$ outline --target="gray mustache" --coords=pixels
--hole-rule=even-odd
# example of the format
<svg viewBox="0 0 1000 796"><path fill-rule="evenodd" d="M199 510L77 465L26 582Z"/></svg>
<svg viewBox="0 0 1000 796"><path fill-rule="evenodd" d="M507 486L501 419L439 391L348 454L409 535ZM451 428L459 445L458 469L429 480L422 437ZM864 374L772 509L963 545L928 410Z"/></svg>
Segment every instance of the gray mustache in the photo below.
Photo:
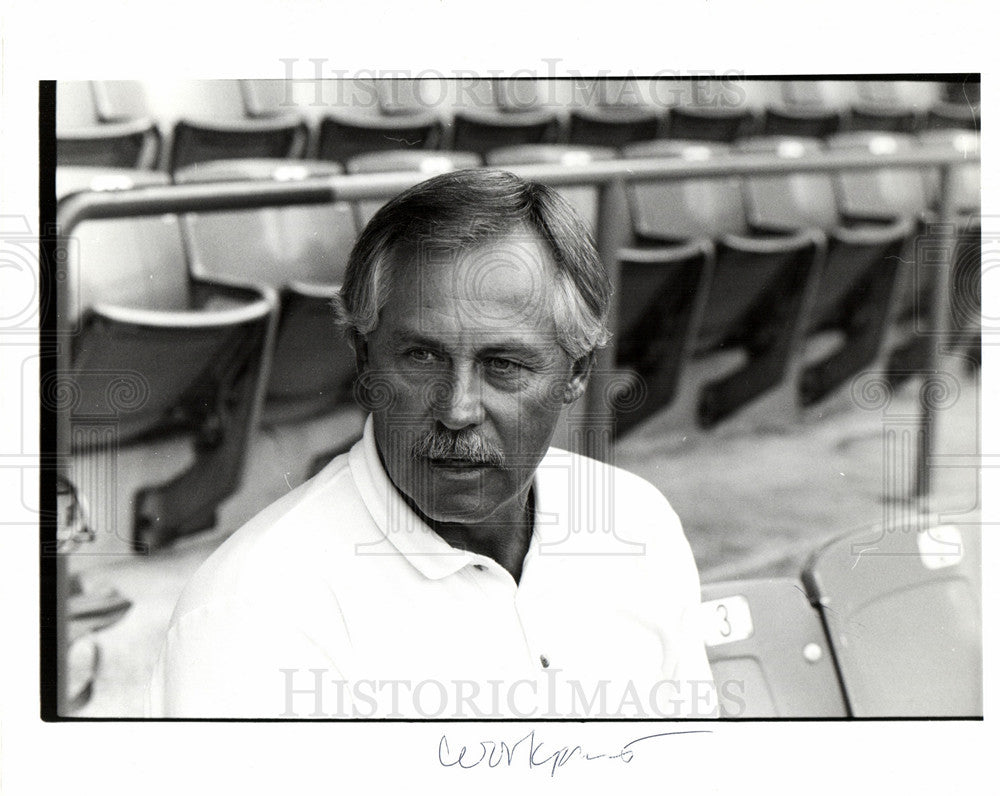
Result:
<svg viewBox="0 0 1000 796"><path fill-rule="evenodd" d="M417 438L411 446L410 452L414 458L445 459L454 459L465 463L502 468L506 468L506 459L498 446L474 432L466 432L448 433L429 431Z"/></svg>

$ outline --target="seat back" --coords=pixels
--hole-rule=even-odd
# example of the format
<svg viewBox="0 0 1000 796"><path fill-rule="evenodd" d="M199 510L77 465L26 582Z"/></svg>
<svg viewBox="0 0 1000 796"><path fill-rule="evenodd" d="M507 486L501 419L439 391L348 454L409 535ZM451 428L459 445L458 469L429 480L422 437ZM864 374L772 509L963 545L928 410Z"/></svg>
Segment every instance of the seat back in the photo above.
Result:
<svg viewBox="0 0 1000 796"><path fill-rule="evenodd" d="M570 145L548 144L527 145L506 147L491 151L486 159L488 165L502 167L539 163L556 163L568 166L582 165L593 162L613 159L617 157L617 150L604 147L585 147ZM598 207L598 192L596 188L588 186L569 186L558 189L567 200L588 223L592 231L596 231Z"/></svg>
<svg viewBox="0 0 1000 796"><path fill-rule="evenodd" d="M800 583L791 578L773 578L705 584L702 588L702 614L705 645L717 688L721 715L726 718L810 718L847 716L846 708L837 673L820 616L810 604Z"/></svg>
<svg viewBox="0 0 1000 796"><path fill-rule="evenodd" d="M396 114L395 115L369 116L340 114L326 116L321 121L318 134L317 155L318 159L335 161L345 166L351 159L366 153L406 149L437 149L441 142L441 125L437 117L429 113Z"/></svg>
<svg viewBox="0 0 1000 796"><path fill-rule="evenodd" d="M164 215L159 217L86 221L76 227L71 257L78 263L70 272L69 294L75 309L71 316L78 316L91 307L101 304L109 304L135 308L180 310L188 308L190 297L187 263L180 227L176 216Z"/></svg>
<svg viewBox="0 0 1000 796"><path fill-rule="evenodd" d="M763 133L767 136L786 136L812 138L823 138L837 131L841 122L840 114L835 110L818 107L768 107L765 112Z"/></svg>
<svg viewBox="0 0 1000 796"><path fill-rule="evenodd" d="M372 152L352 158L347 164L347 173L352 174L361 174L403 172L419 172L429 177L450 171L478 167L482 161L477 154L465 152L426 152L410 150L387 150L378 152ZM361 231L385 201L371 200L358 202L356 206L357 225Z"/></svg>
<svg viewBox="0 0 1000 796"><path fill-rule="evenodd" d="M747 203L747 214L751 224L764 227L793 229L813 227L828 231L839 225L840 219L833 179L829 174L817 172L801 172L770 176L748 176L744 181ZM771 155L783 159L793 159L815 154L823 150L822 143L816 139L785 137L761 137L741 140L737 148L739 152Z"/></svg>
<svg viewBox="0 0 1000 796"><path fill-rule="evenodd" d="M917 169L875 167L870 169L845 171L838 176L837 181L840 191L842 211L847 215L861 217L889 217L912 218L919 216L930 206L921 171ZM910 136L887 133L839 133L828 138L828 146L833 150L871 153L877 156L912 149L916 141Z"/></svg>
<svg viewBox="0 0 1000 796"><path fill-rule="evenodd" d="M819 606L838 665L852 716L870 717L937 716L982 716L981 576L980 534L976 526L933 525L927 517L915 522L896 526L881 526L842 536L819 550L802 576L813 603Z"/></svg>
<svg viewBox="0 0 1000 796"><path fill-rule="evenodd" d="M633 229L638 239L680 240L701 237L715 238L724 233L741 234L747 229L740 179L731 177L641 181L629 183L629 192ZM677 158L696 160L725 157L731 151L724 145L660 140L632 145L625 148L622 155L627 158Z"/></svg>
<svg viewBox="0 0 1000 796"><path fill-rule="evenodd" d="M715 142L728 144L733 142L747 131L753 122L753 114L747 108L722 108L718 107L700 108L682 105L671 107L669 114L669 132L670 138L681 140Z"/></svg>
<svg viewBox="0 0 1000 796"><path fill-rule="evenodd" d="M331 302L339 288L356 235L354 210L346 201L323 205L307 205L226 212L190 214L185 217L191 248L192 268L198 273L224 276L247 283L275 287L280 293L280 315L268 386L265 422L283 422L329 410L341 397L355 374L354 356L337 325ZM225 161L191 167L176 175L183 182L237 179L296 179L339 174L343 171L339 164L323 161Z"/></svg>
<svg viewBox="0 0 1000 796"><path fill-rule="evenodd" d="M625 107L579 108L571 110L569 119L568 142L575 145L609 147L619 149L635 142L650 141L656 137L659 126L659 119L655 111L649 108L623 106Z"/></svg>
<svg viewBox="0 0 1000 796"><path fill-rule="evenodd" d="M190 286L185 248L178 219L173 215L85 221L75 228L71 242L67 289L69 300L69 324L75 329L85 311L101 303L132 308L181 310L187 309L190 301ZM125 190L166 183L167 177L161 173L126 170L110 171L99 169L60 167L57 171L57 195L61 198L83 190Z"/></svg>
<svg viewBox="0 0 1000 796"><path fill-rule="evenodd" d="M151 169L156 165L160 147L160 133L150 120L136 120L127 122L98 124L91 127L64 129L57 132L57 165L90 166L110 168Z"/></svg>
<svg viewBox="0 0 1000 796"><path fill-rule="evenodd" d="M757 334L762 342L774 336L766 329L776 329L775 334L789 335L795 326L787 317L792 308L799 305L815 256L814 240L806 234L760 240L727 235L721 238L717 248L716 263L697 337L696 354L708 354L720 348L735 345L741 347L753 346Z"/></svg>
<svg viewBox="0 0 1000 796"><path fill-rule="evenodd" d="M556 114L546 111L523 112L517 113L470 111L456 111L452 123L452 149L476 153L482 156L497 148L522 144L537 144L554 141L558 133L558 124Z"/></svg>
<svg viewBox="0 0 1000 796"><path fill-rule="evenodd" d="M353 210L347 202L338 202L330 205L310 205L192 214L185 215L185 225L189 235L192 267L198 273L226 276L236 280L279 288L295 281L332 285L340 284L356 234ZM340 174L343 170L338 164L319 161L232 160L193 165L177 173L174 178L178 183L217 182L236 180L276 180L285 181Z"/></svg>
<svg viewBox="0 0 1000 796"><path fill-rule="evenodd" d="M92 81L72 80L58 80L56 86L56 128L60 130L94 126L100 122L93 91Z"/></svg>
<svg viewBox="0 0 1000 796"><path fill-rule="evenodd" d="M170 170L174 172L192 164L227 159L271 158L300 158L305 154L308 138L308 128L295 117L277 117L266 119L250 119L213 123L192 121L188 119L179 120L174 127L170 158Z"/></svg>
<svg viewBox="0 0 1000 796"><path fill-rule="evenodd" d="M505 112L512 113L531 112L546 105L546 98L542 96L540 89L542 85L549 87L544 81L540 84L537 79L496 79L493 89L494 101L498 109Z"/></svg>
<svg viewBox="0 0 1000 796"><path fill-rule="evenodd" d="M616 343L616 366L628 372L635 383L629 393L611 397L617 432L623 434L672 402L676 397L685 363L692 353L696 331L712 276L713 248L706 240L688 244L654 249L623 249L618 252L619 270L615 294L617 321L614 332Z"/></svg>
<svg viewBox="0 0 1000 796"><path fill-rule="evenodd" d="M898 133L910 133L914 131L917 125L916 115L913 111L903 110L887 110L875 107L871 108L856 106L850 109L848 120L848 129L856 131Z"/></svg>
<svg viewBox="0 0 1000 796"><path fill-rule="evenodd" d="M259 371L269 319L269 306L263 302L220 313L179 311L171 313L150 313L150 323L143 323L139 312L118 313L114 308L100 308L86 316L80 335L73 340L73 369L81 397L73 412L73 418L82 421L97 417L114 417L117 442L126 442L149 432L179 428L196 431L208 406L225 412L225 408L215 406L220 397L219 385L227 368L239 369L243 363ZM232 320L219 323L219 315L232 315ZM129 315L139 316L135 321L124 318Z"/></svg>
<svg viewBox="0 0 1000 796"><path fill-rule="evenodd" d="M99 116L102 122L147 118L160 118L159 113L154 113L150 106L144 83L136 80L101 80L92 82Z"/></svg>

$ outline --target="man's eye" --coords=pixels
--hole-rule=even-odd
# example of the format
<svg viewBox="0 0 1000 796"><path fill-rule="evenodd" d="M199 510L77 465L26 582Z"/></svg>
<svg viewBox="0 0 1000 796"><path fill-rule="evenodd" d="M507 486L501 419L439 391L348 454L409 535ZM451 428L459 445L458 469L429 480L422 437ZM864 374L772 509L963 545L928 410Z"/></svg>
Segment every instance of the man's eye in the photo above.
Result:
<svg viewBox="0 0 1000 796"><path fill-rule="evenodd" d="M437 362L440 359L436 353L427 349L413 349L407 352L408 357L415 362L423 364L429 364Z"/></svg>
<svg viewBox="0 0 1000 796"><path fill-rule="evenodd" d="M498 375L508 375L518 372L522 366L518 363L508 359L496 357L486 359L484 363L487 369L491 372Z"/></svg>

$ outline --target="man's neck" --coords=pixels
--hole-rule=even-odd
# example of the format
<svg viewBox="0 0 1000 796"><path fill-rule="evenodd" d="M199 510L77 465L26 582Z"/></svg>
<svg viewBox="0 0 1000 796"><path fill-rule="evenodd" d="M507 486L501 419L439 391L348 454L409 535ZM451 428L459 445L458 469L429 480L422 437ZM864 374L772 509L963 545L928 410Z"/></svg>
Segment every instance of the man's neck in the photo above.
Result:
<svg viewBox="0 0 1000 796"><path fill-rule="evenodd" d="M524 561L533 531L534 500L533 487L529 487L525 500L518 500L499 508L497 512L482 522L469 524L440 522L426 516L412 500L400 491L405 501L424 522L453 547L482 555L491 558L507 570L517 583L520 579Z"/></svg>

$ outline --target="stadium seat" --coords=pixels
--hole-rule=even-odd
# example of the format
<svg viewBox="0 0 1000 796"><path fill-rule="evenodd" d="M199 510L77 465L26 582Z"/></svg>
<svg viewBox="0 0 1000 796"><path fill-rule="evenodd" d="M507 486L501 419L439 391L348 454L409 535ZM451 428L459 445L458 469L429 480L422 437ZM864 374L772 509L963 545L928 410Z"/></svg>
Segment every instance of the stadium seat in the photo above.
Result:
<svg viewBox="0 0 1000 796"><path fill-rule="evenodd" d="M394 172L421 172L430 177L444 172L481 166L481 158L474 153L458 152L428 152L416 150L390 150L379 152L374 152L352 158L347 164L347 173L352 174L385 173ZM358 230L362 230L374 214L385 202L376 200L358 202L356 208Z"/></svg>
<svg viewBox="0 0 1000 796"><path fill-rule="evenodd" d="M476 153L484 157L492 149L523 144L536 144L554 142L558 135L558 120L554 112L544 110L512 112L481 110L460 110L455 113L452 123L451 150Z"/></svg>
<svg viewBox="0 0 1000 796"><path fill-rule="evenodd" d="M770 135L817 138L823 138L838 131L841 123L840 114L835 110L820 107L816 108L808 107L768 107L765 112L763 134Z"/></svg>
<svg viewBox="0 0 1000 796"><path fill-rule="evenodd" d="M820 616L810 603L802 586L796 579L773 578L705 584L702 588L702 609L705 645L719 697L720 715L724 718L821 718L846 717L847 711L834 661Z"/></svg>
<svg viewBox="0 0 1000 796"><path fill-rule="evenodd" d="M978 215L981 209L981 171L979 162L953 167L951 184L952 198L957 213L963 215L969 214ZM949 146L967 155L978 155L980 145L979 135L971 130L961 129L936 129L922 132L917 137L920 144L927 146ZM937 170L929 170L928 175L928 185L932 203L935 207L940 208L940 178Z"/></svg>
<svg viewBox="0 0 1000 796"><path fill-rule="evenodd" d="M303 418L331 408L348 393L355 371L354 357L336 324L331 302L339 289L356 233L354 215L349 203L341 202L330 205L313 205L185 215L184 222L189 237L192 273L210 278L222 277L231 282L272 287L280 296L280 312L263 417L268 424ZM340 165L327 161L227 160L190 166L174 175L177 183L216 182L235 180L297 180L343 173Z"/></svg>
<svg viewBox="0 0 1000 796"><path fill-rule="evenodd" d="M837 110L846 106L854 97L854 85L847 81L786 80L781 82L780 87L783 105L788 108Z"/></svg>
<svg viewBox="0 0 1000 796"><path fill-rule="evenodd" d="M337 162L346 167L347 162L358 155L389 150L411 149L422 150L440 148L442 129L438 116L428 113L417 113L375 116L341 114L328 115L321 120L318 136L317 158Z"/></svg>
<svg viewBox="0 0 1000 796"><path fill-rule="evenodd" d="M486 158L487 165L502 167L513 167L519 165L538 163L556 163L568 166L579 165L596 161L613 159L617 157L616 149L553 144L530 144L494 149ZM588 222L592 231L596 230L598 193L596 188L589 186L571 186L560 188L560 192Z"/></svg>
<svg viewBox="0 0 1000 796"><path fill-rule="evenodd" d="M670 139L693 141L705 141L721 143L731 143L749 131L754 121L753 113L748 108L702 107L679 105L670 108L668 116L668 135Z"/></svg>
<svg viewBox="0 0 1000 796"><path fill-rule="evenodd" d="M286 81L278 79L266 80L241 80L240 84L245 113L250 118L267 118L295 113L298 107L292 88Z"/></svg>
<svg viewBox="0 0 1000 796"><path fill-rule="evenodd" d="M881 105L855 105L849 109L847 120L847 129L855 131L897 133L911 133L915 131L919 122L919 116L917 112L909 108L888 107Z"/></svg>
<svg viewBox="0 0 1000 796"><path fill-rule="evenodd" d="M677 395L685 364L693 354L697 332L712 276L714 249L709 241L702 240L670 247L620 250L617 257L619 265L615 296L617 319L615 330L616 366L622 370L605 408L614 419L616 437L624 435L648 418L673 403Z"/></svg>
<svg viewBox="0 0 1000 796"><path fill-rule="evenodd" d="M787 231L812 227L822 230L827 236L827 248L815 297L810 306L806 330L807 336L831 331L837 333L839 341L832 351L826 350L819 359L812 357L800 376L799 393L803 405L810 405L825 397L860 370L876 362L886 351L902 249L914 229L911 220L903 219L891 224L844 225L839 215L833 180L828 173L805 173L752 177L745 179L748 216L753 227ZM740 151L771 154L783 158L800 157L822 151L822 145L814 139L768 138L747 139L739 145Z"/></svg>
<svg viewBox="0 0 1000 796"><path fill-rule="evenodd" d="M934 277L934 267L917 249L921 246L933 256L941 245L932 238L937 220L932 192L935 175L919 168L887 169L875 168L860 172L840 174L839 181L843 212L851 216L880 217L884 220L898 219L917 220L916 230L904 246L901 260L905 264L895 316L894 349L890 362L890 371L894 379L901 380L908 374L925 369L930 365L934 336L926 333L933 321L934 309L946 297L937 295L937 281ZM875 155L911 149L919 145L914 137L896 134L874 133L843 133L831 136L828 143L831 147L848 151L870 152ZM949 224L958 222L964 227L968 219L942 219Z"/></svg>
<svg viewBox="0 0 1000 796"><path fill-rule="evenodd" d="M647 181L631 184L629 194L635 239L641 246L657 246L706 237L716 241L716 260L693 352L696 360L727 352L735 357L732 367L705 380L689 379L674 411L678 423L708 429L763 394L782 386L792 389L792 361L801 341L806 310L825 246L822 234L812 230L755 238L748 227L739 179L724 178ZM728 146L659 140L625 148L625 157L681 157L691 160L727 156Z"/></svg>
<svg viewBox="0 0 1000 796"><path fill-rule="evenodd" d="M92 81L74 80L59 80L56 85L56 122L57 130L93 127L102 121L98 114Z"/></svg>
<svg viewBox="0 0 1000 796"><path fill-rule="evenodd" d="M827 172L791 172L772 176L752 176L744 179L747 214L751 226L769 229L784 230L814 227L828 232L842 224L833 177ZM783 135L746 138L736 146L736 151L748 154L760 154L785 159L792 159L816 155L826 150L821 140L815 138Z"/></svg>
<svg viewBox="0 0 1000 796"><path fill-rule="evenodd" d="M656 137L659 125L659 117L654 110L643 107L625 107L590 108L586 107L576 108L570 111L567 139L568 143L578 145L608 147L619 149L635 142L651 140Z"/></svg>
<svg viewBox="0 0 1000 796"><path fill-rule="evenodd" d="M179 120L174 127L169 166L170 172L175 172L184 167L196 163L226 159L281 158L295 159L303 157L308 143L308 127L294 116L256 119L234 119L223 121L195 121L187 119Z"/></svg>
<svg viewBox="0 0 1000 796"><path fill-rule="evenodd" d="M940 101L932 106L929 110L926 122L927 129L965 129L978 131L980 127L981 88L979 82L947 82L940 84Z"/></svg>
<svg viewBox="0 0 1000 796"><path fill-rule="evenodd" d="M646 181L631 183L629 193L634 229L639 244L651 239L654 244L666 241L674 242L705 236L712 238L724 233L743 234L747 231L740 179L731 177ZM677 158L694 161L725 157L731 152L727 145L708 143L658 140L630 145L622 151L625 158Z"/></svg>
<svg viewBox="0 0 1000 796"><path fill-rule="evenodd" d="M169 216L85 221L73 230L66 289L70 298L65 328L72 331L70 388L75 397L70 412L73 455L113 456L118 445L169 433L181 433L193 440L193 464L166 482L141 488L134 500L133 544L137 550L150 550L214 525L216 506L238 488L249 439L255 425L263 392L263 376L276 305L274 294L189 277L177 217ZM78 190L82 178L60 180L64 190Z"/></svg>
<svg viewBox="0 0 1000 796"><path fill-rule="evenodd" d="M874 168L861 171L844 171L838 178L842 213L851 218L883 219L902 218L921 218L931 205L920 169ZM852 132L832 135L827 142L832 150L859 152L881 155L910 150L916 146L916 140L910 136L890 133Z"/></svg>
<svg viewBox="0 0 1000 796"><path fill-rule="evenodd" d="M933 525L925 516L910 523L872 528L836 539L814 554L802 577L813 603L820 609L835 656L852 717L909 717L982 716L981 573L980 534L976 526Z"/></svg>
<svg viewBox="0 0 1000 796"><path fill-rule="evenodd" d="M793 357L799 349L806 314L825 251L824 235L814 230L786 231L756 237L747 222L740 179L722 178L633 182L629 191L635 240L641 245L662 245L706 236L716 241L716 260L693 353L697 359L726 352L739 355L729 373L717 374L677 401L678 422L687 425L691 413L700 428L709 428L768 391L784 386L792 390ZM625 157L680 157L692 160L726 156L730 150L723 145L667 141L656 141L625 148Z"/></svg>
<svg viewBox="0 0 1000 796"><path fill-rule="evenodd" d="M131 120L142 118L156 118L161 121L150 105L144 85L141 81L131 80L98 80L92 82L98 116L101 122L109 122ZM214 109L209 109L208 114L212 113Z"/></svg>
<svg viewBox="0 0 1000 796"><path fill-rule="evenodd" d="M494 86L494 100L497 107L502 111L509 113L533 112L548 105L541 96L539 91L540 85L552 85L542 81L530 79L511 78L511 79L496 79Z"/></svg>
<svg viewBox="0 0 1000 796"><path fill-rule="evenodd" d="M979 131L981 123L979 107L962 104L939 103L929 109L924 126L929 130L952 129L962 129L972 131Z"/></svg>
<svg viewBox="0 0 1000 796"><path fill-rule="evenodd" d="M979 106L981 102L981 85L978 81L961 80L963 81L949 81L938 84L942 100L951 103L965 105Z"/></svg>
<svg viewBox="0 0 1000 796"><path fill-rule="evenodd" d="M91 166L146 170L155 168L160 148L160 134L155 124L147 119L126 122L98 124L90 127L66 128L57 131L57 165L62 166Z"/></svg>

